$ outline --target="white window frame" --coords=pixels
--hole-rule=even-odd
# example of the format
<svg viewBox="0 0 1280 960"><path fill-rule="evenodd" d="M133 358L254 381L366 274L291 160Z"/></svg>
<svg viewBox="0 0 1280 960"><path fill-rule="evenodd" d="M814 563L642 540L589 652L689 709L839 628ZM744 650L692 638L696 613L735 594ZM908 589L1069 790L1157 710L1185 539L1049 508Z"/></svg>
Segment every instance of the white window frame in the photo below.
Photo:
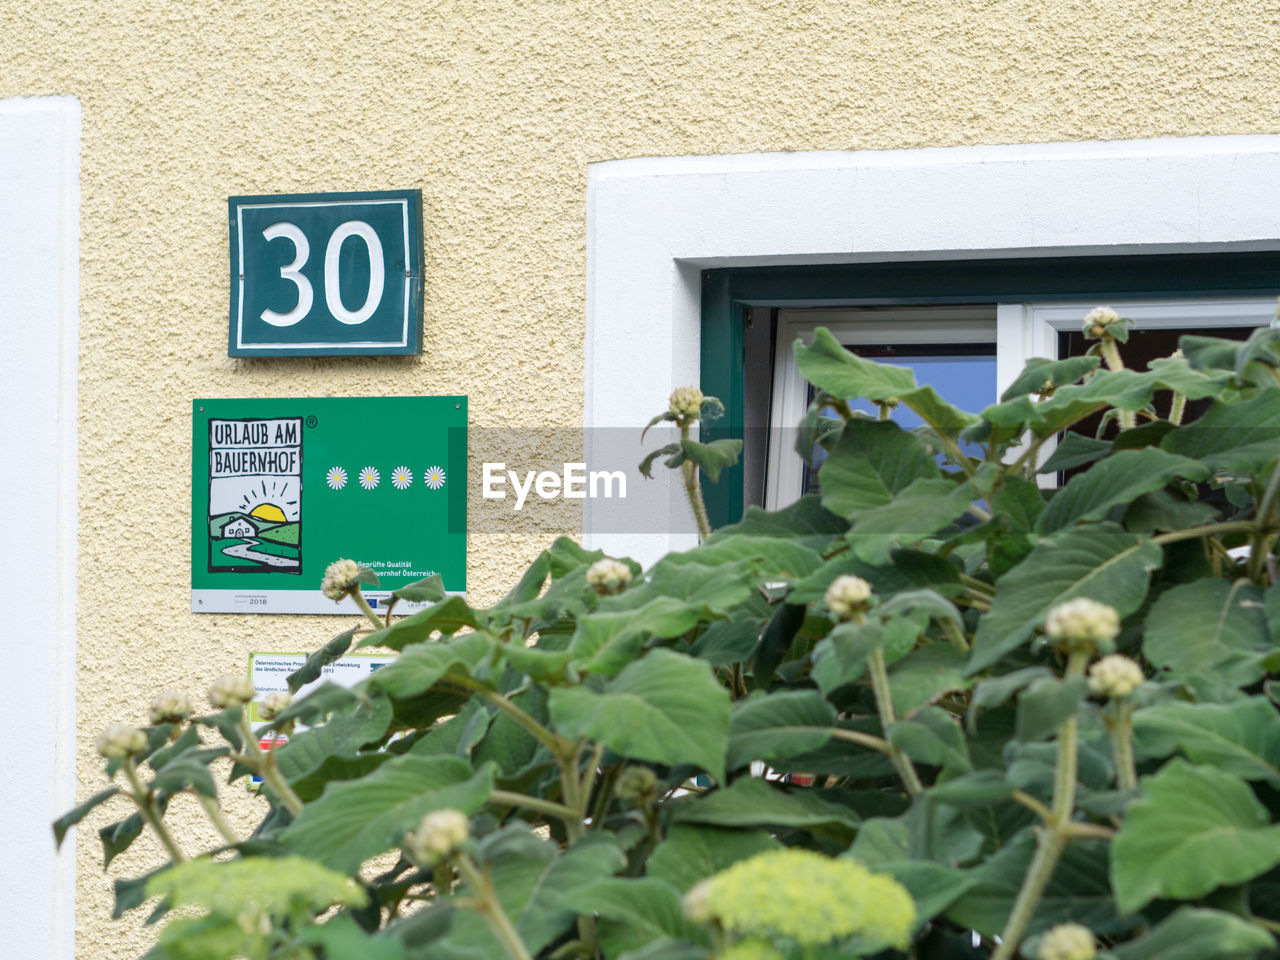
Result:
<svg viewBox="0 0 1280 960"><path fill-rule="evenodd" d="M809 344L817 327L825 325L842 345L995 342L997 358L995 393L997 397L1015 380L1031 357L1059 358L1059 334L1079 330L1084 315L1094 304L1077 300L956 307L893 308L805 308L779 311L770 417L770 432L764 506L773 511L794 502L802 494L803 461L790 442L775 443L773 438L796 426L807 409L808 386L799 372L793 347L797 338ZM1177 299L1113 300L1107 303L1142 330L1196 329L1211 334L1214 328L1277 326L1275 298L1181 298ZM1042 446L1038 459L1043 463L1056 446L1051 440ZM1051 486L1054 478L1044 477L1041 485Z"/></svg>
<svg viewBox="0 0 1280 960"><path fill-rule="evenodd" d="M787 309L779 311L773 374L765 489L765 507L772 510L793 503L802 493L804 463L791 441L808 405L808 384L800 374L794 350L797 338L810 344L817 327L826 327L844 347L883 344L948 344L997 342L997 315L994 305L957 307L843 308Z"/></svg>
<svg viewBox="0 0 1280 960"><path fill-rule="evenodd" d="M702 270L720 267L1023 257L1280 251L1280 134L879 151L761 154L629 159L590 164L588 176L584 427L586 459L592 459L595 429L639 429L676 386L700 382ZM590 499L584 504L584 538L590 546L650 563L667 551L692 545L685 514L687 508L666 478L643 485L647 535L610 530L599 522Z"/></svg>

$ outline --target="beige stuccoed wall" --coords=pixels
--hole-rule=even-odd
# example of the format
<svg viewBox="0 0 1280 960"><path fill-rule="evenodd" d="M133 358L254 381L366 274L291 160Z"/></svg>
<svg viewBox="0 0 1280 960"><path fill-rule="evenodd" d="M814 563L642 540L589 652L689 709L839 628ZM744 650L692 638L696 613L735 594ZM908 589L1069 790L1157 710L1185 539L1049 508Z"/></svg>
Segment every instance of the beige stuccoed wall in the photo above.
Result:
<svg viewBox="0 0 1280 960"><path fill-rule="evenodd" d="M69 93L83 104L80 439L79 727L82 795L101 786L90 736L111 720L138 720L151 693L164 684L200 691L214 675L243 665L249 649L309 647L335 633L333 619L192 616L188 610L190 405L191 397L468 393L473 429L508 424L580 426L583 397L585 190L589 162L639 156L1105 139L1280 131L1280 13L1254 0L1151 0L763 2L469 0L465 2L181 3L158 0L0 0L0 97ZM227 195L416 187L424 191L425 331L421 358L237 361L227 358ZM89 818L78 840L78 956L97 958L135 956L148 939L135 922L110 923L110 881L102 874L95 830L117 809ZM510 537L472 536L468 584L478 601L491 600L556 527L572 528L575 513L547 513ZM136 873L148 864L146 847L121 859L121 873Z"/></svg>

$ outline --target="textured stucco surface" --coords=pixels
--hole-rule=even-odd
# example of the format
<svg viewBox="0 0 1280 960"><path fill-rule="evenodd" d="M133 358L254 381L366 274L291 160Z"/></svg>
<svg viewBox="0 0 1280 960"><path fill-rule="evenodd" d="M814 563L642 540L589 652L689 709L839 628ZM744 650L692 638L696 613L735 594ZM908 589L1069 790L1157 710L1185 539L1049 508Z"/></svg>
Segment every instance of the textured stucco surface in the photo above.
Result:
<svg viewBox="0 0 1280 960"><path fill-rule="evenodd" d="M468 393L473 429L525 424L576 427L582 422L586 171L593 161L640 156L1107 139L1280 131L1280 11L1255 0L1054 0L864 0L859 3L509 0L397 3L368 0L304 5L242 0L211 4L134 0L0 0L0 97L68 93L83 104L80 441L79 713L83 794L100 786L90 735L114 719L137 719L152 691L165 684L201 691L213 676L244 664L248 650L307 648L335 633L333 619L194 616L187 612L190 397ZM424 191L425 284L424 356L410 359L235 361L226 357L228 194L416 188ZM109 922L110 880L102 875L95 831L115 810L88 819L78 842L78 955L93 958L136 955L148 937L134 921ZM576 512L544 510L522 529L471 537L468 584L477 600L491 600L555 529L573 529ZM138 872L151 847L121 858L121 871ZM201 819L174 811L201 831Z"/></svg>

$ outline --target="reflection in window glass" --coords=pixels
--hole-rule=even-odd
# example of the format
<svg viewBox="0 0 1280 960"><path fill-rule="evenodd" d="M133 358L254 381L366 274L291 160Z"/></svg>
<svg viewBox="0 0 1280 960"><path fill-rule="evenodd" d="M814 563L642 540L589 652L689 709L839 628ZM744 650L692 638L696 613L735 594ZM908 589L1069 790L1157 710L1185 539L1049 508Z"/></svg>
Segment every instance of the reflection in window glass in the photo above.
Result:
<svg viewBox="0 0 1280 960"><path fill-rule="evenodd" d="M859 355L886 364L912 368L918 385L930 385L946 401L966 412L976 412L996 402L996 349L993 343L971 344L885 346L860 346L850 349ZM894 408L891 418L905 429L912 430L924 424L915 412L904 406ZM827 452L818 446L814 452L814 468L805 467L804 492L812 492L818 489L817 470ZM850 401L851 408L878 416L878 406L865 400ZM979 448L974 446L965 453L980 453ZM814 395L810 388L809 400Z"/></svg>

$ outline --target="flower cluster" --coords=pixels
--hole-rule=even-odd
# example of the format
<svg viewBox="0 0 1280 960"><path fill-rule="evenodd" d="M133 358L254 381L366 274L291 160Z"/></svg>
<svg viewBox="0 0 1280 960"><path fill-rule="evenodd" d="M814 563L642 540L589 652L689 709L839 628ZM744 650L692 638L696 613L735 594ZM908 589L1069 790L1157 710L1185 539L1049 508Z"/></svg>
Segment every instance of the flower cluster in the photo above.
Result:
<svg viewBox="0 0 1280 960"><path fill-rule="evenodd" d="M1116 610L1112 607L1084 597L1079 597L1053 607L1049 612L1045 628L1046 634L1060 646L1068 650L1075 650L1090 653L1098 649L1107 649L1119 631L1120 619Z"/></svg>
<svg viewBox="0 0 1280 960"><path fill-rule="evenodd" d="M267 693L260 702L258 708L258 716L265 721L275 720L292 702L292 696L286 691L278 690Z"/></svg>
<svg viewBox="0 0 1280 960"><path fill-rule="evenodd" d="M416 831L407 831L400 844L414 862L425 866L438 864L449 858L466 842L470 835L470 824L466 815L455 809L443 809L427 813Z"/></svg>
<svg viewBox="0 0 1280 960"><path fill-rule="evenodd" d="M726 931L746 936L781 936L803 945L818 945L856 935L878 944L906 947L916 918L915 906L908 892L891 876L875 874L855 860L830 858L809 850L789 848L759 854L733 865L692 888L685 898L685 913L695 922L717 921Z"/></svg>
<svg viewBox="0 0 1280 960"><path fill-rule="evenodd" d="M658 783L656 774L650 768L643 766L632 766L626 768L618 778L614 791L615 795L621 799L635 801L652 800L656 795Z"/></svg>
<svg viewBox="0 0 1280 960"><path fill-rule="evenodd" d="M856 614L865 610L872 595L871 585L865 580L859 577L848 575L842 575L835 578L825 592L824 601L827 608L838 620L845 621L852 619Z"/></svg>
<svg viewBox="0 0 1280 960"><path fill-rule="evenodd" d="M704 400L704 395L698 387L680 387L673 391L669 399L669 411L680 421L691 421L699 418Z"/></svg>
<svg viewBox="0 0 1280 960"><path fill-rule="evenodd" d="M1089 689L1095 694L1118 700L1127 697L1143 683L1145 678L1141 666L1130 658L1119 654L1114 654L1102 658L1091 666L1089 673Z"/></svg>
<svg viewBox="0 0 1280 960"><path fill-rule="evenodd" d="M144 731L132 725L114 722L99 734L96 740L97 752L106 759L119 759L141 753L147 748L147 737Z"/></svg>
<svg viewBox="0 0 1280 960"><path fill-rule="evenodd" d="M1094 308L1085 316L1082 326L1084 336L1091 339L1097 339L1103 336L1109 326L1121 321L1119 314L1110 307L1100 306Z"/></svg>
<svg viewBox="0 0 1280 960"><path fill-rule="evenodd" d="M322 580L321 590L324 596L335 601L339 601L358 586L362 568L357 562L349 559L339 559L328 565Z"/></svg>
<svg viewBox="0 0 1280 960"><path fill-rule="evenodd" d="M252 681L245 675L228 674L219 678L209 687L208 696L210 704L216 709L223 709L242 706L252 700L255 692Z"/></svg>
<svg viewBox="0 0 1280 960"><path fill-rule="evenodd" d="M595 562L586 571L587 584L599 595L611 595L619 593L628 586L632 578L632 572L629 566L621 561L606 557Z"/></svg>
<svg viewBox="0 0 1280 960"><path fill-rule="evenodd" d="M161 692L152 702L149 708L149 720L153 725L165 722L175 723L185 719L192 713L192 705L189 697L181 691L169 689Z"/></svg>
<svg viewBox="0 0 1280 960"><path fill-rule="evenodd" d="M1084 926L1074 923L1064 923L1051 928L1040 941L1038 954L1039 960L1092 960L1096 954L1096 941L1091 931Z"/></svg>

